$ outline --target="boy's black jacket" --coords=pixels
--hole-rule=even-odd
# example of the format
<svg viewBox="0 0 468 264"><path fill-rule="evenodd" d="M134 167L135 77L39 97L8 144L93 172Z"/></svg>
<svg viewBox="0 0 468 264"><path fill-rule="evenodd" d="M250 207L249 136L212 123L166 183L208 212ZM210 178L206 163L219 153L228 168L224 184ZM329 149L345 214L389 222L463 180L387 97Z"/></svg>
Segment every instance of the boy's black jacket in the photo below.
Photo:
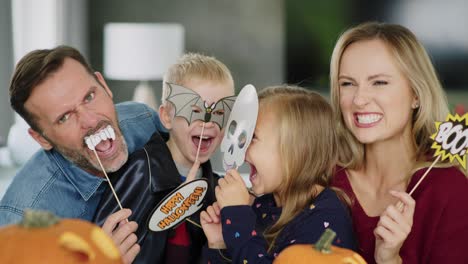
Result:
<svg viewBox="0 0 468 264"><path fill-rule="evenodd" d="M132 153L123 167L116 172L109 175L111 181L123 207L131 209L133 213L128 220L138 222L138 228L136 233L141 250L133 263L164 263L164 258L166 242L173 229L160 232L153 232L148 229L148 222L151 212L162 199L182 183L181 178L166 143L169 135L155 132L144 148ZM215 201L214 188L217 184L219 176L213 172L209 161L201 165L203 177L208 180L208 190L203 202L203 208L189 218L193 221L200 224L199 213ZM108 216L120 209L110 189L107 188L96 211L93 221L102 227ZM199 262L203 245L207 242L202 229L186 221L187 229L189 233L191 242L190 251L190 258L192 263Z"/></svg>

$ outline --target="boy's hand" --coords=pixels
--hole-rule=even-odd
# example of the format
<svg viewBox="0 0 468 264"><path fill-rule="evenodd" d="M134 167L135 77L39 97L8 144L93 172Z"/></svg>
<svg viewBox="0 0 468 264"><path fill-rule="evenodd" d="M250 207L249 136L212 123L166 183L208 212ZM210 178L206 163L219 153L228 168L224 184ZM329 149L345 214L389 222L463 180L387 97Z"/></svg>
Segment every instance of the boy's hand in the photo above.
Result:
<svg viewBox="0 0 468 264"><path fill-rule="evenodd" d="M222 232L222 227L220 215L220 209L219 205L215 202L212 206L207 207L206 211L202 211L200 214L200 219L203 230L207 238L208 242L208 247L216 249L222 249L226 248L223 237Z"/></svg>
<svg viewBox="0 0 468 264"><path fill-rule="evenodd" d="M217 201L221 209L226 206L245 205L250 205L250 196L248 192L247 188L242 178L239 173L235 170L228 170L225 176L218 181L218 185L215 190Z"/></svg>
<svg viewBox="0 0 468 264"><path fill-rule="evenodd" d="M128 264L133 262L140 250L140 246L136 243L137 241L137 237L134 232L139 228L137 223L133 221L127 222L127 218L131 215L131 209L124 209L112 214L107 218L102 227L103 231L111 238L119 250L122 256L124 263Z"/></svg>
<svg viewBox="0 0 468 264"><path fill-rule="evenodd" d="M185 183L195 180L197 172L200 166L200 162L198 161L199 160L195 161L186 178Z"/></svg>
<svg viewBox="0 0 468 264"><path fill-rule="evenodd" d="M377 263L402 263L399 254L400 249L410 232L412 227L415 207L415 201L410 195L404 192L395 191L391 191L392 195L400 199L404 206L401 211L395 205L389 205L380 217L380 219L374 231L374 235L376 236L375 259Z"/></svg>

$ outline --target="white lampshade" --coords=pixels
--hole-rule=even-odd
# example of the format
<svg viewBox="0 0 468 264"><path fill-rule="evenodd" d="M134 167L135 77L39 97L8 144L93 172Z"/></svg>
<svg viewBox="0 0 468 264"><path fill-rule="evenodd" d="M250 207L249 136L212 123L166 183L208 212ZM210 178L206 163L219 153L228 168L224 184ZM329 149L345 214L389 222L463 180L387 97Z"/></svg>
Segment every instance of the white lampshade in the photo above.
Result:
<svg viewBox="0 0 468 264"><path fill-rule="evenodd" d="M160 80L170 65L175 63L177 59L181 56L184 50L184 30L183 26L179 24L161 23L107 23L104 29L104 73L107 78L121 80Z"/></svg>

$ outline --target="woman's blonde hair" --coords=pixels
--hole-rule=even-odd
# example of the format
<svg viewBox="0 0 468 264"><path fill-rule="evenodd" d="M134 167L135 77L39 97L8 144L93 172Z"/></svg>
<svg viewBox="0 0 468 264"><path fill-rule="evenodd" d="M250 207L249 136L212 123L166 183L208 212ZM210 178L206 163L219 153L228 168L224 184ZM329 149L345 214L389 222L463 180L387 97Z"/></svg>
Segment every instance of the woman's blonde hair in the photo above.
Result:
<svg viewBox="0 0 468 264"><path fill-rule="evenodd" d="M425 49L410 30L400 25L372 22L368 22L349 29L343 33L337 42L332 54L330 69L331 102L334 109L334 118L337 124L340 147L339 165L353 169L361 167L364 161L364 146L352 134L346 127L341 111L339 98L340 92L338 80L339 76L341 59L347 47L356 42L378 39L384 43L393 56L398 68L407 79L414 93L419 101L419 107L413 111L412 126L412 133L416 148L416 159L415 168L427 165L427 157L432 153L431 148L432 141L430 136L436 132L435 121L444 121L449 111L447 99L432 63Z"/></svg>
<svg viewBox="0 0 468 264"><path fill-rule="evenodd" d="M281 202L282 212L278 220L273 226L266 230L265 235L272 248L274 240L281 231L294 217L314 200L318 193L315 187L317 185L328 187L337 161L338 148L331 105L319 94L302 88L284 85L268 87L259 92L260 111L268 111L274 115L278 130L279 142L273 143L278 144L282 166L281 172L283 176L282 187L278 194Z"/></svg>

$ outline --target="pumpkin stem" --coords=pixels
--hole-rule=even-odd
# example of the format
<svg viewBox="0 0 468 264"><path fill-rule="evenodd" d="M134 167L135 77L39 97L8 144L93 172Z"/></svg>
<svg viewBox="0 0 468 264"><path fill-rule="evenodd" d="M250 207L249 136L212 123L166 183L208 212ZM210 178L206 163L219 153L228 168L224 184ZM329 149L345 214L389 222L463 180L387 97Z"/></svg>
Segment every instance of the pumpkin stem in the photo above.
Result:
<svg viewBox="0 0 468 264"><path fill-rule="evenodd" d="M321 252L322 253L331 253L331 245L336 236L336 232L335 232L329 228L327 228L321 236L315 245L315 249Z"/></svg>
<svg viewBox="0 0 468 264"><path fill-rule="evenodd" d="M26 228L39 228L51 226L59 222L59 218L53 214L47 211L34 210L26 209L24 212L23 218L21 222L20 221L19 226Z"/></svg>

